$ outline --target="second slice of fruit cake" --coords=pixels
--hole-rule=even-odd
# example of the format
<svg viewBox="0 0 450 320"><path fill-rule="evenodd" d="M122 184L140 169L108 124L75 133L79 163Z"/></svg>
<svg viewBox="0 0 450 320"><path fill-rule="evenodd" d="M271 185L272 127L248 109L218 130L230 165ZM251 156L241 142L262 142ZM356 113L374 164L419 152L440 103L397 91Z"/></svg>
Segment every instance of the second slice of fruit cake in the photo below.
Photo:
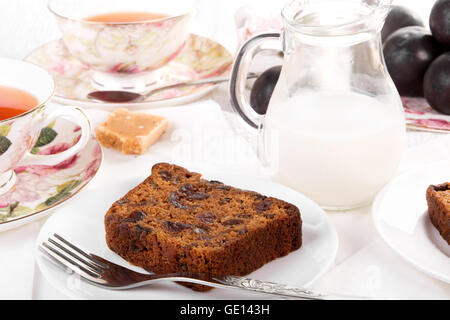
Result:
<svg viewBox="0 0 450 320"><path fill-rule="evenodd" d="M162 163L153 166L151 176L112 205L105 217L106 239L109 248L121 256L130 263L155 273L196 272L220 275L247 275L274 259L284 256L301 247L302 241L302 222L299 210L296 206L278 199L264 196L255 192L242 190L226 185L220 182L202 179L200 174L191 172L179 166ZM191 286L196 290L205 290L210 289L202 286Z"/></svg>
<svg viewBox="0 0 450 320"><path fill-rule="evenodd" d="M428 207L428 212L430 219L432 223L436 228L439 232L443 239L450 245L450 183L445 183L438 185L430 185L426 192L426 196Z"/></svg>

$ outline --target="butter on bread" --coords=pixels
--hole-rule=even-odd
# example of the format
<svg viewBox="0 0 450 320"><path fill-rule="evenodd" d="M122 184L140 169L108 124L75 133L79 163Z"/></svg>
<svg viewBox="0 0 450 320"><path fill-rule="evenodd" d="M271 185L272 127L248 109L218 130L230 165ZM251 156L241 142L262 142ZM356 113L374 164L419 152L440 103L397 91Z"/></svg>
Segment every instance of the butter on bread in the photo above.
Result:
<svg viewBox="0 0 450 320"><path fill-rule="evenodd" d="M167 118L144 113L133 113L124 108L119 108L109 115L105 122L97 126L95 130L97 139L104 147L117 149L124 154L128 154L139 155L143 153L152 145L164 134L168 127L169 122Z"/></svg>

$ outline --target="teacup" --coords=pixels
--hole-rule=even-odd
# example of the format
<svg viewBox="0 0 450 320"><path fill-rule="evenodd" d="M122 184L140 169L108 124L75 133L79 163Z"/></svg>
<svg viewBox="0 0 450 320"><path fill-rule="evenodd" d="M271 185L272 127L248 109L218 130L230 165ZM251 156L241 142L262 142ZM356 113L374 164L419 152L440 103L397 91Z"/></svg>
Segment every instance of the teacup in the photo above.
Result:
<svg viewBox="0 0 450 320"><path fill-rule="evenodd" d="M62 34L63 41L71 54L95 71L91 79L94 86L101 89L144 91L159 79L161 68L178 55L189 36L189 26L193 13L191 1L187 0L166 0L162 1L144 0L49 0L49 9L55 16ZM127 15L136 15L140 13L143 17L147 13L153 13L156 17L143 18L133 21L132 17L127 19L97 20L91 17L110 14L122 15L125 19Z"/></svg>
<svg viewBox="0 0 450 320"><path fill-rule="evenodd" d="M54 166L72 157L83 149L92 135L92 130L89 118L83 110L77 107L51 105L49 104L54 94L55 86L53 79L47 72L32 64L22 61L4 58L0 58L0 86L16 89L27 93L35 98L37 105L16 116L0 121L0 195L5 193L13 187L15 182L14 168L31 165ZM60 116L79 125L81 129L80 139L68 150L52 155L46 155L32 154L31 152L37 141L41 130L46 127Z"/></svg>

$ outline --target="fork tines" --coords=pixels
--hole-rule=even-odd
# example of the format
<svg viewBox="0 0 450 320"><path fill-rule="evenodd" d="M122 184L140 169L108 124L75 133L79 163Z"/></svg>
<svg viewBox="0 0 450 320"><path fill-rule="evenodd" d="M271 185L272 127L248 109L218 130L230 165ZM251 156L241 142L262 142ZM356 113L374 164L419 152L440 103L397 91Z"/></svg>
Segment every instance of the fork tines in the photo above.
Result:
<svg viewBox="0 0 450 320"><path fill-rule="evenodd" d="M92 255L85 250L75 246L58 234L54 234L53 236L48 238L48 241L44 241L40 246L40 249L54 261L60 265L71 270L76 273L85 278L92 281L97 282L101 281L101 276L107 266L93 257Z"/></svg>

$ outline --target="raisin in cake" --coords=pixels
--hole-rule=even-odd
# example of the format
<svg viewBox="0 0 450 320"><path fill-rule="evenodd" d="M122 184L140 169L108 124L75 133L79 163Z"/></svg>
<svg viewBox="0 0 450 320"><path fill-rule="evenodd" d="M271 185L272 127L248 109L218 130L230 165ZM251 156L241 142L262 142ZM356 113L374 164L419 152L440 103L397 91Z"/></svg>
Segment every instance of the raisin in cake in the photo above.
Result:
<svg viewBox="0 0 450 320"><path fill-rule="evenodd" d="M446 183L439 185L431 185L427 190L426 195L428 206L428 212L431 220L433 224L438 230L446 242L450 245L450 183Z"/></svg>
<svg viewBox="0 0 450 320"><path fill-rule="evenodd" d="M155 273L194 272L222 275L246 275L275 259L284 256L301 247L302 240L300 212L297 207L284 201L231 187L217 181L209 181L202 179L200 174L191 172L179 166L162 163L154 166L150 177L112 205L105 217L106 239L109 248L121 256L130 263ZM207 287L192 285L192 289L208 291Z"/></svg>

